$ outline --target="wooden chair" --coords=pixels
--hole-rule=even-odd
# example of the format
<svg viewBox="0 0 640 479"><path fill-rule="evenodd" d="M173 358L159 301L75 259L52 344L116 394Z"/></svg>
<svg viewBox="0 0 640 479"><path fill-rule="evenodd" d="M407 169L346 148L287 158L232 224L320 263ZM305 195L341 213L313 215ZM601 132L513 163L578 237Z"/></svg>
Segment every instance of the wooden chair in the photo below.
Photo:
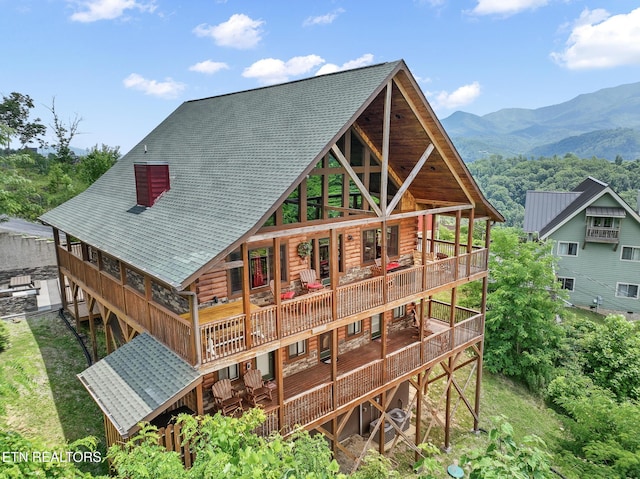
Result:
<svg viewBox="0 0 640 479"><path fill-rule="evenodd" d="M381 265L373 265L375 266L371 266L370 271L371 271L373 276L382 276L383 274L383 269Z"/></svg>
<svg viewBox="0 0 640 479"><path fill-rule="evenodd" d="M295 297L295 291L288 291L282 292L282 290L280 296L281 300L289 300ZM275 302L275 284L274 280L270 280L270 283L269 283L272 294L274 299L274 304Z"/></svg>
<svg viewBox="0 0 640 479"><path fill-rule="evenodd" d="M238 392L233 388L230 379L222 379L213 384L212 389L213 398L217 409L221 411L223 415L227 415L231 413L234 413L238 410L242 410L242 398L238 397Z"/></svg>
<svg viewBox="0 0 640 479"><path fill-rule="evenodd" d="M303 292L306 293L322 290L324 287L317 275L315 270L311 269L300 271L300 279Z"/></svg>
<svg viewBox="0 0 640 479"><path fill-rule="evenodd" d="M262 378L262 374L259 369L249 369L244 376L244 383L246 388L248 401L255 407L260 400L267 399L272 400L272 392L270 388L266 386Z"/></svg>

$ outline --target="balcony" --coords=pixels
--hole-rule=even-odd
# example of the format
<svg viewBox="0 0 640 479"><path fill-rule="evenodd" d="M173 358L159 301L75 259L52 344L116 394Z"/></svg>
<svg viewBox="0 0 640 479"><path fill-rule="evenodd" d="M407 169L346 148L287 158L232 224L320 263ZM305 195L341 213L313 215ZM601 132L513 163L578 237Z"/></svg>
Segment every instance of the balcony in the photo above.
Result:
<svg viewBox="0 0 640 479"><path fill-rule="evenodd" d="M158 303L147 299L143 293L79 257L78 253L58 247L60 266L64 274L85 292L95 298L100 298L106 308L121 318L126 318L131 327L138 332L148 331L192 365L197 363L195 334L200 338L202 365L294 336L327 325L333 321L379 312L390 303L401 304L418 300L431 292L487 270L487 249L480 249L423 265L411 265L402 270L391 272L384 276L373 277L295 298L277 305L262 307L252 306L248 319L242 311L205 321L206 309L198 312L203 316L194 333L194 326L189 314L178 315ZM76 295L75 308L81 306ZM241 308L242 301L235 305Z"/></svg>
<svg viewBox="0 0 640 479"><path fill-rule="evenodd" d="M602 243L608 243L615 244L619 243L619 239L620 227L596 227L588 226L586 229L585 241L589 242Z"/></svg>
<svg viewBox="0 0 640 479"><path fill-rule="evenodd" d="M333 310L335 302L336 320L348 318L379 310L386 304L395 302L404 303L418 300L429 291L452 283L458 280L486 270L486 250L482 249L456 257L448 258L421 266L413 266L387 274L386 278L379 276L340 286L334 291L330 289L296 297L280 304L263 307L252 306L252 310L249 314L249 329L245 327L246 315L241 312L241 303L238 303L238 314L216 318L215 310L222 307L217 305L201 312L199 331L202 348L202 363L206 364L247 350L325 326L334 320Z"/></svg>
<svg viewBox="0 0 640 479"><path fill-rule="evenodd" d="M429 321L430 334L420 341L413 328L406 328L389 335L386 343L387 355L383 358L380 340L375 340L363 346L340 355L336 364L338 374L334 382L331 378L331 365L321 363L283 379L283 410L281 415L278 404L279 391L274 391L274 402L263 404L268 419L260 432L267 434L274 430L289 432L297 424L304 426L313 423L317 424L334 412L341 413L347 411L364 398L374 396L389 388L391 384L407 380L421 370L450 355L452 351L464 348L481 338L483 326L481 313L462 308L456 308L454 328L438 317L449 316L450 305L434 301L432 317Z"/></svg>

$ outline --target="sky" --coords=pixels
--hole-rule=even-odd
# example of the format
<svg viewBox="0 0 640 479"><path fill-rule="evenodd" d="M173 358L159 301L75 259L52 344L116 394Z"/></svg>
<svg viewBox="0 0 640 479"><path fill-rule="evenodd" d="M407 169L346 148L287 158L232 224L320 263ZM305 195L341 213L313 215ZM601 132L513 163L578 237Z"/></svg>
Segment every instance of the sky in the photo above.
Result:
<svg viewBox="0 0 640 479"><path fill-rule="evenodd" d="M633 0L182 0L0 0L0 96L16 92L31 96L36 105L31 118L39 117L46 126L53 125L52 104L59 118L68 125L79 119L78 131L71 145L85 149L104 144L126 153L184 101L240 91L403 58L440 119L458 110L481 115L507 108L537 108L564 102L584 93L640 81L640 2ZM55 143L51 127L46 140Z"/></svg>

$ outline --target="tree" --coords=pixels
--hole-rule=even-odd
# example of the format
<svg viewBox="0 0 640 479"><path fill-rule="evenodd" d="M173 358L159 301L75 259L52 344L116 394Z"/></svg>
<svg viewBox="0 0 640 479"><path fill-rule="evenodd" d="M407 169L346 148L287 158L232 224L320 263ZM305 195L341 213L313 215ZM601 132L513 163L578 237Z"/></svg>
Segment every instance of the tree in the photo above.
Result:
<svg viewBox="0 0 640 479"><path fill-rule="evenodd" d="M55 108L55 98L53 98L51 108L49 108L53 116L53 120L54 124L52 126L57 142L53 146L56 151L56 161L67 164L72 164L76 160L76 156L70 148L70 143L78 132L79 123L83 120L76 114L67 126L59 117Z"/></svg>
<svg viewBox="0 0 640 479"><path fill-rule="evenodd" d="M99 150L97 145L92 148L88 155L82 157L78 166L78 171L80 178L89 185L93 183L112 166L116 163L120 156L119 147L112 148L103 144Z"/></svg>
<svg viewBox="0 0 640 479"><path fill-rule="evenodd" d="M521 230L510 228L499 228L494 231L491 249L489 292L487 299L485 349L485 365L489 371L502 373L522 381L532 390L544 387L551 378L558 348L562 337L562 330L556 323L556 318L562 310L561 290L554 273L555 259L551 253L552 244L548 242L524 242L519 239L524 235Z"/></svg>
<svg viewBox="0 0 640 479"><path fill-rule="evenodd" d="M8 97L3 96L3 100L0 104L0 124L5 126L11 129L11 136L17 136L20 142L22 147L32 141L37 140L42 147L45 143L40 137L44 135L46 131L46 126L40 123L40 118L36 118L29 122L30 110L34 108L34 103L30 96L16 92L12 92Z"/></svg>
<svg viewBox="0 0 640 479"><path fill-rule="evenodd" d="M620 400L629 399L640 400L640 336L637 332L635 326L622 315L609 315L605 319L603 324L596 324L591 332L586 333L579 343L582 351L584 373L593 380L594 384L609 390Z"/></svg>

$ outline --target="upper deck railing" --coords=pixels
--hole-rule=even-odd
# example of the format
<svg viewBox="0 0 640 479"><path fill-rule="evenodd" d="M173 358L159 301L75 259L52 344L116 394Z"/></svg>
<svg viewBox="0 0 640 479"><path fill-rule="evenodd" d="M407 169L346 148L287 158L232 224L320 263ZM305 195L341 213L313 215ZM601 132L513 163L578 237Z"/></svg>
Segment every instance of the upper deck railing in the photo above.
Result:
<svg viewBox="0 0 640 479"><path fill-rule="evenodd" d="M127 317L136 330L149 332L190 363L195 365L197 361L195 334L200 335L201 359L203 364L298 334L333 322L334 302L337 315L336 320L358 315L383 306L387 302L415 300L433 290L467 277L487 270L487 249L481 249L421 265L413 265L385 275L374 277L309 294L251 311L248 318L246 314L238 314L197 325L195 332L192 322L147 298L138 290L121 282L110 274L62 247L58 247L60 266L86 293L102 299L111 311L118 315ZM246 332L250 333L250 338L245 337Z"/></svg>

